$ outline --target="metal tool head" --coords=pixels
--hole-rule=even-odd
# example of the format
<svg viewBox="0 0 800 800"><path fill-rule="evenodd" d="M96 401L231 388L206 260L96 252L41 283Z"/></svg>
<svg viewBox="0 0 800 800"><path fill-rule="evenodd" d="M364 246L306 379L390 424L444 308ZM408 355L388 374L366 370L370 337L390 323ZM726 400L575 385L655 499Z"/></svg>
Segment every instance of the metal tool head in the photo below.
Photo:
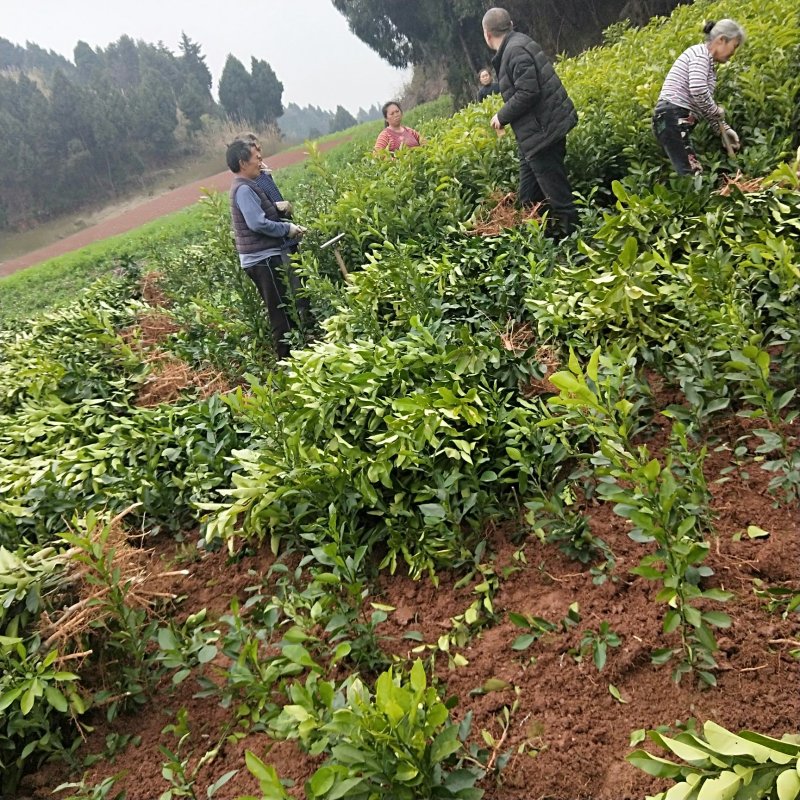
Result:
<svg viewBox="0 0 800 800"><path fill-rule="evenodd" d="M330 239L321 245L320 244L320 249L324 249L340 241L347 234L341 233L336 236Z"/></svg>

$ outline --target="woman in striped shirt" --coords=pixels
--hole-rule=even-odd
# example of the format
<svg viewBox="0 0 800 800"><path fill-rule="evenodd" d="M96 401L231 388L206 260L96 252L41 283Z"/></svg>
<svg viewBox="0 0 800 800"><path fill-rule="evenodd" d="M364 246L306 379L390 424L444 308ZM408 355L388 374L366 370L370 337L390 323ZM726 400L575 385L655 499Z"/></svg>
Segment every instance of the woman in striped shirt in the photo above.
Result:
<svg viewBox="0 0 800 800"><path fill-rule="evenodd" d="M738 135L724 120L724 109L715 102L713 97L716 84L715 63L726 63L745 39L744 29L732 19L724 19L717 22L707 22L703 29L706 36L705 43L689 47L677 59L666 76L654 113L653 126L655 135L679 175L698 174L702 169L688 136L699 118L704 118L721 137L726 150L731 154L740 148Z"/></svg>
<svg viewBox="0 0 800 800"><path fill-rule="evenodd" d="M393 153L401 147L416 147L423 143L419 133L414 129L402 125L402 110L397 102L391 101L382 106L382 112L387 125L377 138L374 149L375 153L387 148Z"/></svg>

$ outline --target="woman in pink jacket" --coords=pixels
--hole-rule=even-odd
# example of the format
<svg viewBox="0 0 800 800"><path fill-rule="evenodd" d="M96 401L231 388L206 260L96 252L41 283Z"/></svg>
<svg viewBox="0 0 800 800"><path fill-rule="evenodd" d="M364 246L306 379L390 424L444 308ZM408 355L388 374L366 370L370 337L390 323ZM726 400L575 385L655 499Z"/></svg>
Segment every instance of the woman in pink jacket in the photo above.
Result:
<svg viewBox="0 0 800 800"><path fill-rule="evenodd" d="M377 152L387 149L392 153L402 147L416 147L423 143L420 134L415 130L402 124L403 111L396 101L388 101L382 108L382 112L387 125L377 138L374 149Z"/></svg>

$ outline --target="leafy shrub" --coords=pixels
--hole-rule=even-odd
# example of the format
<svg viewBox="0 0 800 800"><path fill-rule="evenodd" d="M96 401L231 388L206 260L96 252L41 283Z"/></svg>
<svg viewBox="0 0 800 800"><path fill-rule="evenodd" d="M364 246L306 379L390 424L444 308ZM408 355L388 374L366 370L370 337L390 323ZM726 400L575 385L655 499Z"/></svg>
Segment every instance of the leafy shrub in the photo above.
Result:
<svg viewBox="0 0 800 800"><path fill-rule="evenodd" d="M641 749L628 755L628 761L654 777L673 779L676 783L670 789L654 796L654 800L672 800L676 798L691 800L700 797L722 797L738 800L754 797L776 797L782 800L794 800L800 793L800 775L796 769L800 753L800 744L796 735L788 735L780 740L751 731L742 731L736 736L710 720L705 723L702 736L689 732L683 732L672 738L655 731L649 731L648 736L659 746L680 758L684 765L655 756Z"/></svg>

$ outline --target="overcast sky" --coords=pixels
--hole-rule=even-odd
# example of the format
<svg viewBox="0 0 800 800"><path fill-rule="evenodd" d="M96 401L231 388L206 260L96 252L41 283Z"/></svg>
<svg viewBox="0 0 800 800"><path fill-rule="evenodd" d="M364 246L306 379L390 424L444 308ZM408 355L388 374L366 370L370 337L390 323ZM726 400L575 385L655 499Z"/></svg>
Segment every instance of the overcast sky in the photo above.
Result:
<svg viewBox="0 0 800 800"><path fill-rule="evenodd" d="M22 46L27 40L72 59L75 44L81 39L93 47L105 47L123 34L155 44L160 40L177 55L181 31L200 44L214 79L214 93L228 53L235 55L249 70L251 55L269 62L284 87L283 104L316 105L333 111L339 103L352 112L393 98L411 74L391 67L350 32L344 17L332 7L330 0L255 0L251 2L220 2L216 0L134 0L122 3L105 0L34 0L29 4L20 0L0 0L0 36Z"/></svg>

